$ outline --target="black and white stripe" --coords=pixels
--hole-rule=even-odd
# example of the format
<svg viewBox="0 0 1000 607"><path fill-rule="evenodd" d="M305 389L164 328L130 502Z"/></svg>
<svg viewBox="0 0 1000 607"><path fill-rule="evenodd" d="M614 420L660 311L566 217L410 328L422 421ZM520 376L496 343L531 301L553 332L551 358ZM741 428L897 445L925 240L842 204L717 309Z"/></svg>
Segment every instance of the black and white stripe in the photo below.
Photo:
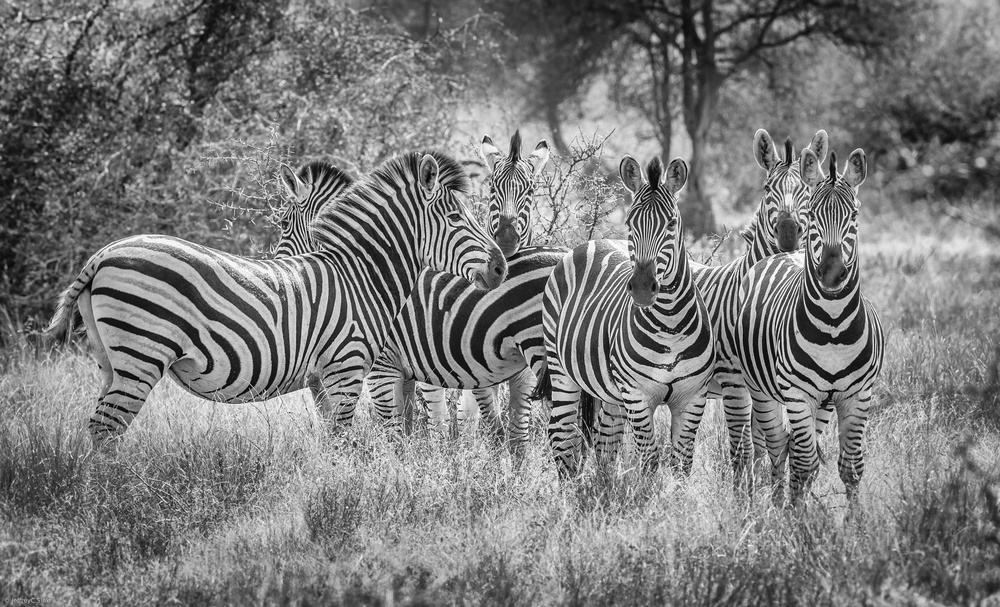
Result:
<svg viewBox="0 0 1000 607"><path fill-rule="evenodd" d="M166 373L195 395L226 402L253 402L309 386L322 412L343 422L351 418L362 380L388 336L390 324L411 291L422 266L453 272L488 289L497 286L506 275L506 262L496 245L475 222L457 197L470 189L469 177L455 160L437 152L407 154L388 161L319 212L311 227L318 252L272 260L250 260L170 237L143 235L114 242L95 254L63 296L47 332L55 336L69 331L77 304L104 379L89 428L96 443L124 432L154 386Z"/></svg>
<svg viewBox="0 0 1000 607"><path fill-rule="evenodd" d="M635 159L626 155L620 166L621 178L634 197L627 212L628 242L597 240L578 246L556 266L546 286L543 317L548 372L541 385L550 387L552 405L548 433L560 476L574 476L579 470L582 436L579 426L581 390L601 402L597 452L606 459L618 446L626 418L633 431L644 467L657 467L659 458L652 415L662 402L671 412L671 463L686 473L690 470L696 432L701 419L715 356L710 317L694 283L683 242L683 230L675 196L687 179L687 165L678 157L665 170L657 157L647 167L647 181Z"/></svg>
<svg viewBox="0 0 1000 607"><path fill-rule="evenodd" d="M754 423L763 429L773 467L775 499L783 502L784 464L790 448L791 470L790 491L793 504L807 491L819 464L816 437L835 408L838 417L840 444L839 472L852 502L865 467L861 445L872 395L872 386L881 368L884 348L884 334L876 310L861 292L860 258L857 239L859 202L856 191L867 175L865 154L860 148L852 153L842 176L837 175L835 155L831 154L829 179L823 177L816 153L806 148L800 159L801 178L813 187L808 207L805 252L780 254L756 263L742 282L738 320L730 337L753 401ZM786 412L790 428L783 422Z"/></svg>
<svg viewBox="0 0 1000 607"><path fill-rule="evenodd" d="M711 267L692 262L692 270L713 322L717 353L713 381L710 385L709 397L722 398L730 444L730 452L737 484L750 480L747 476L748 466L753 449L751 438L752 405L733 349L723 338L735 323L738 312L738 296L741 281L755 263L774 254L798 250L804 227L810 192L809 186L800 178L799 165L794 159L791 139L785 141L783 156L779 155L767 130L759 129L753 138L753 153L758 164L765 172L763 195L751 223L741 234L747 242L747 248L742 256L725 265ZM818 130L809 147L821 161L827 156L828 136L825 130Z"/></svg>

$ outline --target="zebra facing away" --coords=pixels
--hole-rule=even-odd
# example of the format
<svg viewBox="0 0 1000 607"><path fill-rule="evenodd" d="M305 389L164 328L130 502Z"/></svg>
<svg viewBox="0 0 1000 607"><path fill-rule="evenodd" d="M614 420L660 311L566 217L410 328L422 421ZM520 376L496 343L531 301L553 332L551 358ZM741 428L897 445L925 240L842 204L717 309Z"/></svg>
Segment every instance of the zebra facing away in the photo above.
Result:
<svg viewBox="0 0 1000 607"><path fill-rule="evenodd" d="M316 161L303 166L296 175L287 165L282 164L278 172L290 203L283 211L280 220L282 231L273 253L274 258L288 257L316 251L320 248L314 240L309 226L321 208L329 201L333 200L355 181L351 176L333 165L322 161Z"/></svg>
<svg viewBox="0 0 1000 607"><path fill-rule="evenodd" d="M93 255L72 285L64 293L47 332L54 337L69 331L77 303L104 380L88 427L97 445L124 432L157 382L167 373L193 394L223 402L253 402L309 386L322 414L345 422L352 417L363 376L381 350L393 321L424 266L457 273L485 289L497 287L506 276L506 263L498 247L473 220L458 198L470 189L469 177L455 160L439 152L411 153L386 161L369 176L349 187L333 204L322 208L311 225L318 252L272 260L249 260L167 236L137 236L112 243Z"/></svg>
<svg viewBox="0 0 1000 607"><path fill-rule="evenodd" d="M543 322L548 369L540 384L550 388L552 405L548 433L560 477L575 476L580 468L582 434L578 422L582 391L604 403L600 411L601 434L596 438L598 455L605 461L619 443L626 418L633 429L642 463L648 469L657 467L659 460L653 415L661 403L668 405L671 415L671 463L685 474L690 471L695 435L703 413L715 355L710 318L691 274L683 241L683 230L675 196L687 180L687 166L681 158L674 159L665 169L658 157L649 163L645 178L636 160L626 155L620 166L621 179L634 198L624 219L628 230L627 248L624 243L606 240L592 241L577 247L557 265L547 283L544 297Z"/></svg>
<svg viewBox="0 0 1000 607"><path fill-rule="evenodd" d="M479 152L490 171L490 191L487 215L487 233L494 238L508 260L520 251L532 245L533 232L531 218L535 182L550 157L546 140L540 140L528 158L521 157L522 138L518 128L511 139L508 154L504 155L496 146L489 135L484 135ZM493 426L500 420L496 402L496 387L473 388L470 394L463 395L457 416L460 425L478 409L483 420ZM448 419L444 388L420 382L417 386L426 405L431 427L444 428ZM528 412L526 400L534 385L534 375L524 371L508 381L510 408L511 412ZM374 399L384 411L388 408L388 385L373 386ZM512 430L520 438L521 422L512 421ZM518 321L507 313L497 320ZM510 282L508 288L523 291ZM540 311L540 297L537 303Z"/></svg>
<svg viewBox="0 0 1000 607"><path fill-rule="evenodd" d="M850 504L856 501L858 485L864 471L862 444L874 384L883 361L884 335L875 307L861 294L857 191L867 174L865 153L859 148L850 155L844 174L837 176L836 156L831 153L829 178L823 176L816 153L806 148L799 159L802 179L811 186L804 254L780 254L756 263L741 284L739 315L731 339L753 402L754 420L763 429L772 466L774 498L779 504L784 498L784 469L786 458L791 459L790 496L794 505L808 489L818 468L817 433L822 430L835 408L838 417L840 450L838 467ZM783 418L786 411L791 433Z"/></svg>
<svg viewBox="0 0 1000 607"><path fill-rule="evenodd" d="M731 456L737 485L752 480L747 478L748 466L753 449L750 433L752 409L748 392L743 382L738 360L732 350L721 337L726 334L726 327L734 323L738 312L738 297L741 281L755 263L769 256L798 249L811 188L800 179L798 162L794 162L793 147L790 139L785 141L783 157L779 155L767 130L759 129L753 139L753 152L758 165L766 172L763 195L751 223L741 234L747 242L746 250L742 256L725 265L709 266L691 262L692 271L713 322L717 353L713 381L710 385L710 397L722 398L728 429ZM825 130L818 130L809 147L822 162L827 153L828 136Z"/></svg>

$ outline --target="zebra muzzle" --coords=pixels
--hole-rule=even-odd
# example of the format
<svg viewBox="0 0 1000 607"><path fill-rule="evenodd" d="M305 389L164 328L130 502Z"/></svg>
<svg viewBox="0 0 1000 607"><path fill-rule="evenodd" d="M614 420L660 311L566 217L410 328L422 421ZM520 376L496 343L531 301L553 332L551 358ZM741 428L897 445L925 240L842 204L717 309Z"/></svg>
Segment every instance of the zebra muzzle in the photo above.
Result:
<svg viewBox="0 0 1000 607"><path fill-rule="evenodd" d="M641 308L645 308L651 306L655 301L659 292L659 286L656 274L656 266L654 261L648 261L635 264L632 276L626 285L627 291L632 298L635 305Z"/></svg>
<svg viewBox="0 0 1000 607"><path fill-rule="evenodd" d="M509 257L517 252L519 248L520 238L513 220L505 217L501 217L494 238L505 257Z"/></svg>
<svg viewBox="0 0 1000 607"><path fill-rule="evenodd" d="M848 269L844 262L840 246L833 246L825 245L817 269L817 277L824 290L831 292L839 290L848 278Z"/></svg>
<svg viewBox="0 0 1000 607"><path fill-rule="evenodd" d="M798 250L799 242L802 232L802 228L798 221L787 211L779 211L776 227L777 242L780 251L787 252Z"/></svg>
<svg viewBox="0 0 1000 607"><path fill-rule="evenodd" d="M490 252L488 257L482 269L476 272L473 282L476 287L482 290L491 290L499 286L506 279L507 269L506 258L499 248L493 248Z"/></svg>

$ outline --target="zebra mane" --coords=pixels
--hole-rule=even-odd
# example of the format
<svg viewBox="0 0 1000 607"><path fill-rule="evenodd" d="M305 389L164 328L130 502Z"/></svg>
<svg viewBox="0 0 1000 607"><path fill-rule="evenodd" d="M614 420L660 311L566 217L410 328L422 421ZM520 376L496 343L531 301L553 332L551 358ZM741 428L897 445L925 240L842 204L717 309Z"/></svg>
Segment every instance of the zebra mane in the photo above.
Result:
<svg viewBox="0 0 1000 607"><path fill-rule="evenodd" d="M756 213L754 215L749 224L739 230L739 236L749 245L753 245L755 238L758 221Z"/></svg>
<svg viewBox="0 0 1000 607"><path fill-rule="evenodd" d="M511 139L508 159L511 163L515 163L519 161L522 147L522 139L518 128Z"/></svg>
<svg viewBox="0 0 1000 607"><path fill-rule="evenodd" d="M432 150L431 151L411 152L388 159L366 176L352 184L337 197L336 204L327 204L317 214L310 226L313 236L320 245L333 249L343 248L342 244L353 243L356 237L351 228L351 217L378 215L378 209L392 203L395 197L387 197L384 193L398 191L400 183L412 184L414 190L417 184L419 162L428 153L436 159L439 169L438 181L441 187L451 191L468 195L472 190L472 182L463 166L456 160L443 152Z"/></svg>
<svg viewBox="0 0 1000 607"><path fill-rule="evenodd" d="M343 191L354 183L355 179L342 169L326 161L319 160L308 163L299 169L298 178L304 183L320 184L331 187L332 191L339 192ZM333 201L335 197L330 197L324 203Z"/></svg>
<svg viewBox="0 0 1000 607"><path fill-rule="evenodd" d="M661 160L659 156L654 156L654 158L648 163L646 172L648 181L651 187L655 189L659 186L663 171L664 168Z"/></svg>
<svg viewBox="0 0 1000 607"><path fill-rule="evenodd" d="M837 161L835 152L831 151L830 153L829 176L829 180L831 185L836 184L837 176Z"/></svg>
<svg viewBox="0 0 1000 607"><path fill-rule="evenodd" d="M784 143L785 149L785 153L784 164L789 167L792 164L794 152L792 139L789 137L787 137Z"/></svg>

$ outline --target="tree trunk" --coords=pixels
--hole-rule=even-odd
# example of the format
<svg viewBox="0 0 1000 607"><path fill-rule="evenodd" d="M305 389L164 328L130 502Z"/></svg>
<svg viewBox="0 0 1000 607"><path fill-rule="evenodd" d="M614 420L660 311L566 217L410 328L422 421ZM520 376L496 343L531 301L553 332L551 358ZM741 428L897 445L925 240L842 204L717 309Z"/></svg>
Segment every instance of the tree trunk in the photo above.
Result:
<svg viewBox="0 0 1000 607"><path fill-rule="evenodd" d="M690 0L683 0L681 9L683 38L682 57L683 101L685 125L692 142L692 153L689 165L688 189L683 214L684 224L690 234L696 237L714 233L716 228L711 200L707 194L705 181L706 171L706 147L708 132L715 115L720 81L716 63L712 0L703 0L700 9L697 13ZM702 31L699 35L697 24L699 11L701 15Z"/></svg>
<svg viewBox="0 0 1000 607"><path fill-rule="evenodd" d="M564 156L570 155L570 147L561 135L561 116L557 103L549 102L546 104L545 115L546 121L549 128L553 146L557 154Z"/></svg>

